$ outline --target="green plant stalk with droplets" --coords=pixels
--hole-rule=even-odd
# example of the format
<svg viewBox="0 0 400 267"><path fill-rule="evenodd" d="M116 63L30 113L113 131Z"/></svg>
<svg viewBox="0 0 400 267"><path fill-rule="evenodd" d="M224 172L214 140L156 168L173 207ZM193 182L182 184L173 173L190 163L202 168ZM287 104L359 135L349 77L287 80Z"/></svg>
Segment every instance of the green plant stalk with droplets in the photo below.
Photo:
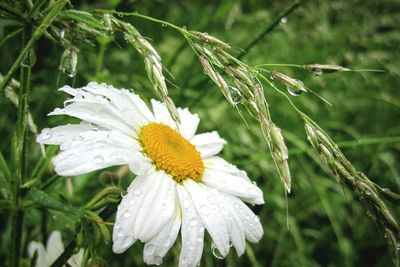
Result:
<svg viewBox="0 0 400 267"><path fill-rule="evenodd" d="M24 169L26 153L26 143L25 138L29 115L30 70L33 63L33 50L36 42L43 36L60 44L65 49L60 66L62 71L75 75L79 51L73 42L64 36L61 27L73 22L74 30L89 40L99 36L113 39L119 33L143 56L146 71L155 91L166 104L175 121L179 121L174 104L169 96L161 58L155 49L136 29L133 25L116 18L111 14L133 16L168 26L182 34L196 54L207 75L219 88L229 103L239 111L242 106L252 117L260 123L262 133L268 145L273 160L287 192L291 190L291 179L288 162L289 154L280 128L272 121L268 103L265 97L263 83L282 94L290 103L304 121L307 137L312 147L318 154L323 165L329 168L338 181L346 184L366 205L369 210L369 214L382 228L385 233L395 264L399 266L399 227L395 219L382 200L381 195L396 204L400 203L400 196L386 188L381 188L362 173L357 171L327 134L312 120L295 106L289 97L275 86L274 82L280 82L295 94L311 91L300 81L280 72L271 72L267 66L280 66L301 68L319 75L332 72L351 71L350 69L335 65L317 64L301 65L289 64L264 64L256 66L250 66L239 60L245 52L236 57L230 54L230 45L208 34L188 30L170 23L137 13L126 13L107 10L97 10L93 14L70 9L62 11L67 0L51 2L45 15L38 11L45 1L37 1L27 16L7 6L0 5L0 7L25 20L36 19L35 23L40 22L27 42L12 67L1 82L0 90L6 88L15 72L20 68L21 74L18 96L18 119L17 128L12 144L12 175L14 203L13 212L12 248L15 248L10 258L10 266L19 266L19 261L24 213L20 205L21 195L21 185L25 183L30 195L46 196L45 192L35 189L35 181L25 181ZM77 234L65 251L55 262L53 266L61 266L72 254L76 246L89 246L99 243L100 239L107 241L110 237L104 221L115 209L115 204L119 199L119 188L109 187L99 193L78 211L76 216L81 218L81 222L77 224ZM69 212L70 207L66 208L59 202L54 202L52 206L44 206L43 209L57 209ZM258 264L251 247L247 247L246 253L253 264ZM21 32L27 36L27 30L19 29L7 37L9 38ZM85 264L94 252L87 249L85 253ZM288 13L300 4L295 2L287 11ZM263 75L264 71L271 74L274 80ZM38 205L40 199L33 198L29 200ZM86 229L93 229L93 236L89 235ZM99 215L94 212L102 209L108 205ZM373 70L353 70L357 71L375 71ZM249 48L256 42L251 42ZM268 27L266 32L272 29Z"/></svg>
<svg viewBox="0 0 400 267"><path fill-rule="evenodd" d="M256 77L261 77L269 86L283 94L290 102L305 123L307 138L314 149L318 154L323 164L329 168L338 181L344 183L367 205L368 213L383 229L395 265L400 267L400 261L398 247L400 243L399 238L399 226L391 213L382 200L378 192L379 191L393 202L397 201L400 196L388 190L384 190L370 181L363 173L357 171L327 134L310 118L297 108L289 98L274 85L272 81L261 74L265 71L270 72L262 68L269 65L265 64L254 67L245 64L226 51L231 46L220 40L207 34L187 30L163 21L157 20L138 13L131 13L111 12L120 15L131 15L167 25L179 31L187 40L199 59L206 73L219 88L230 104L235 107L239 104L243 105L253 117L260 122L262 132L267 142L273 159L287 191L290 192L291 179L288 164L288 152L280 129L271 120L268 104L264 96L264 92L261 83ZM273 79L287 86L289 93L298 95L303 92L312 91L304 86L302 82L283 73L271 72ZM300 65L289 64L281 64L281 65L301 68L319 75L326 73L349 71L353 70L337 65L317 64ZM381 71L368 69L355 71ZM280 64L272 64L273 67Z"/></svg>

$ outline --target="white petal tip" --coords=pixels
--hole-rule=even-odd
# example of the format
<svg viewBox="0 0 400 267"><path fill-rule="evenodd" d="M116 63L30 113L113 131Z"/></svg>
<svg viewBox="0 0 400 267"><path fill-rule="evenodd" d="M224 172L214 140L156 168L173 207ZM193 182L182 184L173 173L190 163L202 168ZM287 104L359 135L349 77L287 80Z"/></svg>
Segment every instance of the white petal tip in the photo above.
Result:
<svg viewBox="0 0 400 267"><path fill-rule="evenodd" d="M126 237L119 238L116 240L114 242L112 249L115 254L121 254L126 251L129 247L133 245L136 241L132 236L124 236Z"/></svg>

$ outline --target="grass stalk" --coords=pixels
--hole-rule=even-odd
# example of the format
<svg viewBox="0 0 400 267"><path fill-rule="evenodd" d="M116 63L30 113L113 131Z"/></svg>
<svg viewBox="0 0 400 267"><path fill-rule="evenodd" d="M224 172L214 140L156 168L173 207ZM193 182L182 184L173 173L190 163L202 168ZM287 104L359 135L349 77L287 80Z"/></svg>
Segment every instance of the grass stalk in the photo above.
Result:
<svg viewBox="0 0 400 267"><path fill-rule="evenodd" d="M12 66L4 78L0 85L0 91L2 91L10 81L12 77L15 72L20 66L22 62L37 42L42 36L46 31L48 27L49 27L68 1L69 0L59 0L54 4L52 8L43 20L41 24L37 27L32 36L25 46L22 50Z"/></svg>
<svg viewBox="0 0 400 267"><path fill-rule="evenodd" d="M240 59L246 55L250 50L252 48L259 42L267 35L271 32L278 26L282 19L288 16L289 15L299 7L302 1L295 1L284 11L266 28L247 45L236 58Z"/></svg>
<svg viewBox="0 0 400 267"><path fill-rule="evenodd" d="M19 263L21 251L21 243L24 219L24 211L19 210L21 193L20 189L24 179L24 174L26 173L25 162L26 155L25 152L25 139L28 117L28 110L30 89L31 75L32 59L31 55L32 51L28 51L24 64L21 64L20 73L20 86L18 92L18 101L19 101L16 130L13 137L12 144L12 163L11 168L13 197L14 199L14 210L12 216L11 246L10 265L12 267L21 265ZM23 33L22 46L25 46L26 41L30 36L30 29L25 29Z"/></svg>

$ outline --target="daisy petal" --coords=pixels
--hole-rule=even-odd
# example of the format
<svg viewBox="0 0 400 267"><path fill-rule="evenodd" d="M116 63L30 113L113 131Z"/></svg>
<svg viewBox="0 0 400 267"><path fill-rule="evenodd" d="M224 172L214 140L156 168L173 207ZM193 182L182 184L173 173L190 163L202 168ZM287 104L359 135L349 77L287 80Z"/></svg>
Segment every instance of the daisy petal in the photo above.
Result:
<svg viewBox="0 0 400 267"><path fill-rule="evenodd" d="M167 108L165 104L153 99L152 98L151 102L155 118L157 122L166 124L167 125L174 129L176 129L176 124L171 117Z"/></svg>
<svg viewBox="0 0 400 267"><path fill-rule="evenodd" d="M171 219L177 207L176 202L176 192L175 183L171 177L167 175L162 171L155 171L156 180L151 189L146 196L136 216L137 217L134 229L135 236L143 242L146 242L153 238Z"/></svg>
<svg viewBox="0 0 400 267"><path fill-rule="evenodd" d="M222 158L217 156L213 156L204 160L204 162L205 166L209 169L218 171L231 174L240 177L249 181L251 180L248 177L246 172L237 168L236 166L228 162Z"/></svg>
<svg viewBox="0 0 400 267"><path fill-rule="evenodd" d="M47 241L46 247L47 255L47 261L50 265L51 264L61 255L64 250L64 246L62 242L61 235L62 234L58 231L53 231L50 235Z"/></svg>
<svg viewBox="0 0 400 267"><path fill-rule="evenodd" d="M71 104L62 109L57 108L52 112L47 115L66 115L78 118L84 121L92 123L107 129L114 130L118 130L128 135L135 134L134 130L132 129L119 117L108 107L108 103L101 103L79 102L75 102Z"/></svg>
<svg viewBox="0 0 400 267"><path fill-rule="evenodd" d="M35 267L38 267L45 266L52 263L47 263L46 258L46 250L42 243L41 243L33 241L28 244L28 250L29 258L33 258L36 252L37 257Z"/></svg>
<svg viewBox="0 0 400 267"><path fill-rule="evenodd" d="M56 127L50 129L48 128L43 129L37 138L36 142L43 144L61 145L64 142L77 136L81 133L93 130L93 126L88 123L82 123L78 124L69 124Z"/></svg>
<svg viewBox="0 0 400 267"><path fill-rule="evenodd" d="M224 144L226 144L226 141L220 137L216 131L212 131L214 132L211 132L195 135L190 141L196 148L199 151L203 158L207 158L214 155L218 154L223 148Z"/></svg>
<svg viewBox="0 0 400 267"><path fill-rule="evenodd" d="M157 178L155 174L150 174L148 175L140 175L135 178L130 185L127 193L123 198L117 209L116 220L113 231L113 249L114 253L122 253L131 246L135 242L137 238L134 234L133 230L137 217L137 213L143 202L148 192L152 187L152 183L156 182L156 178Z"/></svg>
<svg viewBox="0 0 400 267"><path fill-rule="evenodd" d="M193 266L197 266L200 262L203 251L204 237L204 228L200 218L192 201L186 189L182 186L178 184L177 189L182 209L182 227L181 231L182 241L182 248L180 253L179 262L179 267Z"/></svg>
<svg viewBox="0 0 400 267"><path fill-rule="evenodd" d="M126 122L133 127L136 128L149 122L154 121L154 117L150 110L144 102L135 94L125 89L117 89L109 85L100 84L92 82L82 89L97 95L101 95L108 98L113 106L124 114L126 114L129 119L130 116L133 120L127 120Z"/></svg>
<svg viewBox="0 0 400 267"><path fill-rule="evenodd" d="M256 243L260 240L263 234L263 229L258 216L255 215L249 207L240 200L238 198L228 195L226 195L226 197L227 201L232 204L241 221L244 226L246 238L248 240L251 242Z"/></svg>
<svg viewBox="0 0 400 267"><path fill-rule="evenodd" d="M81 267L83 258L84 250L85 249L79 249L79 251L75 254L71 256L71 258L67 261L70 266L73 267Z"/></svg>
<svg viewBox="0 0 400 267"><path fill-rule="evenodd" d="M198 212L203 223L210 235L216 247L224 258L229 251L229 236L226 224L224 219L215 201L212 197L208 197L208 193L206 187L202 185L197 183L190 179L186 179L183 184L191 196L197 211Z"/></svg>
<svg viewBox="0 0 400 267"><path fill-rule="evenodd" d="M245 233L244 226L239 216L235 210L233 206L229 201L229 199L226 194L219 192L214 194L215 199L216 199L221 211L222 216L223 215L228 227L230 238L235 249L239 257L244 253L245 249Z"/></svg>
<svg viewBox="0 0 400 267"><path fill-rule="evenodd" d="M183 109L179 108L177 110L180 117L179 131L182 135L184 137L189 140L195 135L197 128L199 124L200 120L197 114L194 114L190 112L187 108Z"/></svg>
<svg viewBox="0 0 400 267"><path fill-rule="evenodd" d="M175 213L174 219L167 223L167 225L153 238L145 244L143 253L144 257L144 261L148 264L160 265L162 262L163 257L164 257L175 242L181 225L180 213Z"/></svg>
<svg viewBox="0 0 400 267"><path fill-rule="evenodd" d="M78 175L116 165L129 164L132 171L136 174L145 173L148 169L152 168L150 161L138 151L139 145L136 140L118 132L110 131L91 131L84 132L71 138L66 138L65 142L61 144L61 151L53 160L57 174L66 176L73 175Z"/></svg>
<svg viewBox="0 0 400 267"><path fill-rule="evenodd" d="M202 183L206 185L217 189L222 192L237 196L247 202L254 204L264 204L263 193L259 187L247 180L237 176L227 173L209 169L205 169L202 179Z"/></svg>

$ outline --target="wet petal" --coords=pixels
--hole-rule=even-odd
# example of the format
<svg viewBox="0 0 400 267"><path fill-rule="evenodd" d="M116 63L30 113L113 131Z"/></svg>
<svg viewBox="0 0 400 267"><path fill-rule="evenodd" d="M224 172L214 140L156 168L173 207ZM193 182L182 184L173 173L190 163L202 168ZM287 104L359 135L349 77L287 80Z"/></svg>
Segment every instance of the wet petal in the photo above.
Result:
<svg viewBox="0 0 400 267"><path fill-rule="evenodd" d="M179 267L193 266L197 266L200 262L203 251L204 241L204 227L202 222L198 214L189 194L186 189L182 185L178 185L177 189L181 205L182 213L182 227L181 231L182 241L182 246L179 259Z"/></svg>

